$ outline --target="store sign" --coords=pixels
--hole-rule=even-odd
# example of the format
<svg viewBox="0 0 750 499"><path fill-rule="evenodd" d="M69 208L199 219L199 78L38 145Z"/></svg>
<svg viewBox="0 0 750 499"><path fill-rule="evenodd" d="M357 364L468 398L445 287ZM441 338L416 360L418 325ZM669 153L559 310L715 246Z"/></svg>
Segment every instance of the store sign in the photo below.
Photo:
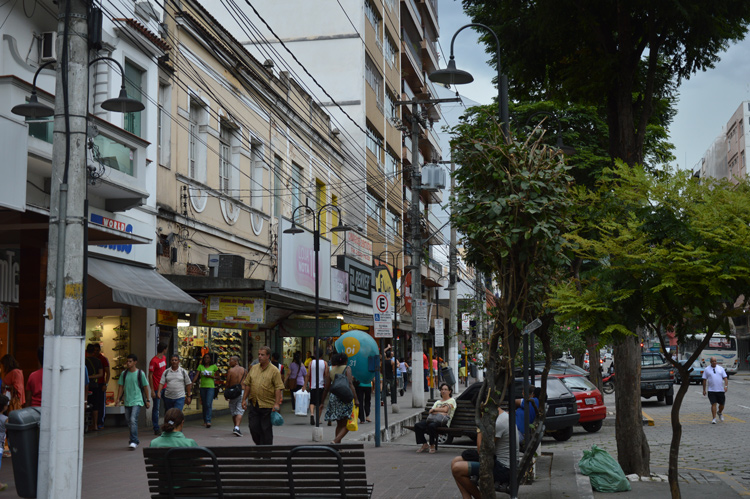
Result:
<svg viewBox="0 0 750 499"><path fill-rule="evenodd" d="M157 324L163 326L168 326L177 327L178 314L176 312L157 310Z"/></svg>
<svg viewBox="0 0 750 499"><path fill-rule="evenodd" d="M348 274L344 271L331 268L331 301L345 304L349 304Z"/></svg>
<svg viewBox="0 0 750 499"><path fill-rule="evenodd" d="M435 340L434 347L444 347L444 319L440 318L434 319Z"/></svg>
<svg viewBox="0 0 750 499"><path fill-rule="evenodd" d="M372 241L352 230L346 232L345 255L357 260L368 265L372 262Z"/></svg>
<svg viewBox="0 0 750 499"><path fill-rule="evenodd" d="M284 230L291 228L292 222L282 218L279 224L279 274L280 288L305 294L311 296L315 296L315 254L313 244L314 240L312 232L306 230L299 234L292 234L284 233ZM320 298L329 300L331 296L331 267L330 263L331 251L331 242L321 237L318 258L319 272L318 281ZM296 227L305 228L298 225Z"/></svg>
<svg viewBox="0 0 750 499"><path fill-rule="evenodd" d="M228 296L211 296L207 298L199 299L203 306L201 313L196 322L197 325L240 329L256 329L258 324L264 324L266 319L266 309L265 299Z"/></svg>
<svg viewBox="0 0 750 499"><path fill-rule="evenodd" d="M371 291L373 283L373 269L345 256L337 256L337 268L345 271L348 275L349 286L348 284L349 298L350 302L360 303L366 305L371 305L372 301Z"/></svg>
<svg viewBox="0 0 750 499"><path fill-rule="evenodd" d="M404 305L407 313L412 314L412 271L408 271L405 278L404 295Z"/></svg>
<svg viewBox="0 0 750 499"><path fill-rule="evenodd" d="M375 265L385 265L388 269L377 271L375 278L375 289L379 292L385 292L389 294L391 303L395 304L396 295L393 283L392 274L393 276L393 265L389 264L378 259L374 260Z"/></svg>
<svg viewBox="0 0 750 499"><path fill-rule="evenodd" d="M5 250L0 250L2 257L0 261L0 302L16 304L19 302L20 257L19 251L7 249Z"/></svg>
<svg viewBox="0 0 750 499"><path fill-rule="evenodd" d="M315 337L315 332L316 322L318 326L318 334L319 338L330 337L337 337L341 335L341 321L337 319L321 319L317 320L313 319L288 319L279 324L279 331L282 337Z"/></svg>
<svg viewBox="0 0 750 499"><path fill-rule="evenodd" d="M123 234L131 234L152 240L150 244L127 244L93 245L89 246L89 252L143 264L156 265L155 241L153 235L153 224L139 219L139 217L149 217L145 212L141 213L136 210L130 210L127 215L120 213L112 213L90 206L88 223L92 226L99 226Z"/></svg>

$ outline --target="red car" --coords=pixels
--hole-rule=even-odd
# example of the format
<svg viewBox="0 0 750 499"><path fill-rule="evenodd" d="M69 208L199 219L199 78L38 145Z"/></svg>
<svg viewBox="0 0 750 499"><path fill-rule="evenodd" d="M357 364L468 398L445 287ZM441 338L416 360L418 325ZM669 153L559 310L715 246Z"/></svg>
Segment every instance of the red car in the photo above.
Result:
<svg viewBox="0 0 750 499"><path fill-rule="evenodd" d="M606 416L607 411L603 401L603 396L593 383L583 376L575 375L550 375L550 377L555 377L561 380L565 385L574 395L576 399L578 412L580 416L579 423L587 432L596 432L602 427L602 423Z"/></svg>

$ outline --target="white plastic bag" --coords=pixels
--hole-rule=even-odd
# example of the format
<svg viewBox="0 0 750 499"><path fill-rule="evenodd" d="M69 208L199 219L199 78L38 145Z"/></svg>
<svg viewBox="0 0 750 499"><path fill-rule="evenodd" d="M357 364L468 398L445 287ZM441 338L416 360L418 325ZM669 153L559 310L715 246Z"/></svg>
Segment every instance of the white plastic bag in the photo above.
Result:
<svg viewBox="0 0 750 499"><path fill-rule="evenodd" d="M305 417L308 415L308 411L310 403L310 393L303 389L301 389L294 393L295 401L295 416L301 416Z"/></svg>

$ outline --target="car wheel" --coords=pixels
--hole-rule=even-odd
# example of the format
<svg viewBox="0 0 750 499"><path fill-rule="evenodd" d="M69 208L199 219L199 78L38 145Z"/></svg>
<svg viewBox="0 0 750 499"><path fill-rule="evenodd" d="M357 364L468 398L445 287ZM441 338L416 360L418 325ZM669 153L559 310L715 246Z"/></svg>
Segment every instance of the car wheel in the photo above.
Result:
<svg viewBox="0 0 750 499"><path fill-rule="evenodd" d="M451 444L453 440L453 436L451 435L442 434L438 434L437 439L438 445L442 445Z"/></svg>
<svg viewBox="0 0 750 499"><path fill-rule="evenodd" d="M665 397L665 401L667 406L671 406L673 403L673 394L667 394Z"/></svg>
<svg viewBox="0 0 750 499"><path fill-rule="evenodd" d="M552 433L553 438L558 441L566 441L570 439L573 434L573 427L571 426L559 430Z"/></svg>
<svg viewBox="0 0 750 499"><path fill-rule="evenodd" d="M602 420L598 420L598 421L589 422L585 423L581 423L581 425L586 431L590 433L594 433L600 430L602 426Z"/></svg>

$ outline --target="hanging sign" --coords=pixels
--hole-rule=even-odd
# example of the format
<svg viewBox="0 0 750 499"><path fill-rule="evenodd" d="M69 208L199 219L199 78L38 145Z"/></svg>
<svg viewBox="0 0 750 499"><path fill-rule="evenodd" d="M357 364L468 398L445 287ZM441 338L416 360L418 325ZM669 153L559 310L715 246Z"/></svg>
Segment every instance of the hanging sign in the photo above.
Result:
<svg viewBox="0 0 750 499"><path fill-rule="evenodd" d="M471 314L467 313L462 313L461 323L463 332L469 332L470 330Z"/></svg>
<svg viewBox="0 0 750 499"><path fill-rule="evenodd" d="M426 299L418 299L413 301L415 310L416 330L417 333L422 333L426 334L429 330L428 313L428 303Z"/></svg>
<svg viewBox="0 0 750 499"><path fill-rule="evenodd" d="M440 318L434 318L435 339L434 346L437 347L444 347L444 319Z"/></svg>

